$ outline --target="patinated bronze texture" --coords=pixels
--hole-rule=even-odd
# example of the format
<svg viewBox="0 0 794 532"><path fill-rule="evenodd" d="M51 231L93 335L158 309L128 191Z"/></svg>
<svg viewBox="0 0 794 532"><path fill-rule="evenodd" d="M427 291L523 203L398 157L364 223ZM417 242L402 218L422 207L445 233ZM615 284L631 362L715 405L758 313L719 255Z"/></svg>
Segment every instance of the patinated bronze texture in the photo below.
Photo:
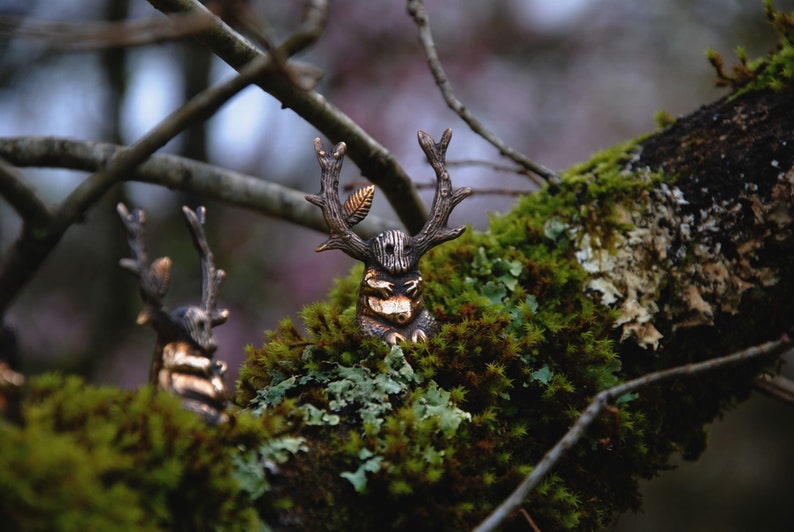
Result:
<svg viewBox="0 0 794 532"><path fill-rule="evenodd" d="M183 206L183 212L195 246L200 256L202 279L202 298L200 306L186 306L170 311L161 303L171 282L171 260L166 256L149 263L145 239L145 212L137 209L131 212L121 203L116 207L127 230L132 257L120 260L120 265L139 278L139 287L144 306L137 319L137 324L151 324L158 335L150 372L150 382L159 388L178 395L187 409L197 412L208 421L214 423L226 421L227 392L223 380L226 363L212 359L217 347L212 328L227 321L229 314L227 310L217 308L218 288L225 276L224 271L216 268L204 233L205 209L200 206L195 212Z"/></svg>
<svg viewBox="0 0 794 532"><path fill-rule="evenodd" d="M392 345L404 341L417 342L426 340L437 331L437 322L425 307L423 296L423 280L418 268L419 260L431 248L462 235L465 226L447 227L448 219L454 207L471 193L469 186L453 190L445 159L446 151L452 136L452 131L447 129L438 143L421 130L418 134L419 143L436 174L436 189L429 219L418 234L410 236L399 230L388 230L368 240L364 240L352 231L352 227L367 215L371 206L374 186L363 187L355 192L341 205L338 193L339 177L346 149L344 142L337 144L332 152L327 152L318 137L314 143L318 161L321 168L321 189L319 194L306 196L307 200L321 208L331 235L316 251L339 249L366 265L358 295L356 321L365 334L380 338Z"/></svg>

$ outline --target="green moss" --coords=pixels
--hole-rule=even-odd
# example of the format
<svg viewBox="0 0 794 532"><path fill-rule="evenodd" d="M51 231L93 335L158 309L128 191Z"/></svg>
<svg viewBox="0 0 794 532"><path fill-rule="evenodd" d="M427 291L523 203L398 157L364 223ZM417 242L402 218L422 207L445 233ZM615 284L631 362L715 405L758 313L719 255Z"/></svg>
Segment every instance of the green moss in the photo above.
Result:
<svg viewBox="0 0 794 532"><path fill-rule="evenodd" d="M256 529L266 522L280 528L339 530L360 529L469 529L505 498L578 417L595 393L648 371L724 353L741 329L726 320L714 328L720 339L680 331L674 348L653 354L615 341L616 310L595 302L587 287L590 277L576 257L585 238L608 254L630 228L624 207L670 177L648 171L630 172L639 139L603 152L564 173L561 185L521 199L509 214L493 216L487 233L470 231L433 251L423 260L427 304L440 323L440 332L427 343L392 348L359 332L354 321L361 266L336 282L327 300L304 308L301 327L285 318L259 348L251 347L238 384L240 408L228 424L212 428L181 408L176 399L144 388L136 392L90 387L78 379L47 376L34 381L23 411L23 426L0 421L0 520L14 529ZM653 476L675 451L694 457L705 447L704 424L742 398L751 372L743 368L714 374L706 384L677 383L621 397L523 505L541 529L607 529L619 513L639 507L637 480ZM777 87L791 81L792 18L775 12L768 3L768 16L784 39L776 55L753 62L738 50L741 67L733 76L743 91ZM524 520L517 516L506 527L524 527ZM721 57L709 54L722 74ZM680 287L663 285L659 295Z"/></svg>
<svg viewBox="0 0 794 532"><path fill-rule="evenodd" d="M655 112L653 116L655 124L658 129L664 129L672 125L675 121L675 117L665 110L660 110Z"/></svg>
<svg viewBox="0 0 794 532"><path fill-rule="evenodd" d="M406 345L390 351L384 344L361 336L354 324L354 296L360 277L359 267L337 283L328 301L307 307L302 314L307 329L304 334L286 319L260 349L253 349L240 374L240 404L260 413L289 404L308 437L309 452L290 463L297 490L331 466L340 480L330 486L352 506L335 505L324 510L299 505L290 511L306 526L365 526L461 529L473 526L500 502L574 421L595 393L622 380L621 362L613 340L614 311L596 303L585 292L588 276L575 257L582 234L596 235L607 246L616 233L627 228L618 206L663 178L646 173L636 177L623 171L632 159L635 143L626 143L568 171L554 193L526 196L509 214L494 216L487 234L468 231L459 239L433 250L421 265L426 281L428 306L441 323L440 332L426 344ZM530 495L526 505L540 528L601 528L609 525L620 512L639 507L636 478L651 476L665 460L671 446L648 445L648 417L636 407L635 396L626 396L608 419L600 420L585 440L538 491Z"/></svg>
<svg viewBox="0 0 794 532"><path fill-rule="evenodd" d="M208 426L193 413L183 410L177 399L166 394L155 394L149 387L133 392L88 386L80 378L48 375L32 380L30 395L23 406L24 424L20 426L0 421L0 519L8 529L19 530L246 530L258 529L262 523L256 507L264 513L268 507L262 486L254 486L243 467L244 457L268 444L272 435L284 430L283 422L275 417L257 419L245 413L234 415L230 423L216 427ZM260 458L258 475L263 476Z"/></svg>
<svg viewBox="0 0 794 532"><path fill-rule="evenodd" d="M780 38L778 46L765 58L750 59L743 47L737 47L736 53L738 64L732 66L728 72L725 67L725 62L721 55L712 49L707 50L707 58L715 69L718 79L718 85L727 86L733 89L732 99L748 92L766 89L780 91L790 86L794 77L794 19L791 14L777 11L772 0L765 0L764 3L767 20Z"/></svg>

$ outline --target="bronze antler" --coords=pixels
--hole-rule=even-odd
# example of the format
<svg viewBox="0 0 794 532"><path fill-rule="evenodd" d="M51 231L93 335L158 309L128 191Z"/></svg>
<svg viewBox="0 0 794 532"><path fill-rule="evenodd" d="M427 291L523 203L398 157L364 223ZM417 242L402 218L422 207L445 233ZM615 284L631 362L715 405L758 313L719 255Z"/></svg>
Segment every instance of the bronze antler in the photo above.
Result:
<svg viewBox="0 0 794 532"><path fill-rule="evenodd" d="M338 192L339 177L347 147L344 142L338 143L330 153L326 151L319 138L315 138L314 143L316 155L321 168L321 190L319 195L306 195L305 198L311 203L320 207L330 231L330 237L315 250L319 252L331 249L340 249L353 258L366 262L371 255L368 244L349 229L363 219L368 213L371 206L375 187L371 185L358 190L347 200L344 206L340 204Z"/></svg>
<svg viewBox="0 0 794 532"><path fill-rule="evenodd" d="M216 308L220 283L225 279L225 272L215 267L212 253L208 245L204 232L204 224L206 216L206 209L202 206L198 207L195 212L184 206L182 211L193 238L194 245L199 253L201 261L202 287L202 308L209 318L207 325L206 334L212 337L211 328L226 322L229 315L228 310Z"/></svg>
<svg viewBox="0 0 794 532"><path fill-rule="evenodd" d="M420 145L437 176L436 188L430 216L420 232L414 238L415 251L420 257L432 248L442 243L459 237L465 230L465 226L447 227L449 217L453 209L464 199L472 193L471 187L464 187L452 190L451 180L446 165L446 151L452 136L452 129L447 129L443 132L440 142L436 143L431 136L422 131L418 131L418 140Z"/></svg>
<svg viewBox="0 0 794 532"><path fill-rule="evenodd" d="M224 270L216 269L204 232L205 208L199 207L195 212L183 206L183 212L201 261L202 279L202 306L185 306L169 312L162 302L170 284L171 260L167 257L159 258L149 265L145 239L145 213L137 208L131 213L121 202L117 209L126 227L133 258L120 259L121 266L138 277L144 308L137 320L139 324L151 323L158 335L150 372L150 382L181 397L186 408L198 412L210 422L225 421L226 391L222 377L226 370L225 363L211 359L217 347L212 328L225 322L229 314L226 309L216 309L218 288L225 275Z"/></svg>
<svg viewBox="0 0 794 532"><path fill-rule="evenodd" d="M453 132L447 128L438 144L429 135L419 131L419 142L437 176L437 186L430 217L418 235L412 237L398 230L388 230L365 242L349 228L366 216L370 208L375 187L371 186L357 190L342 206L338 198L339 175L346 149L345 143L338 143L331 154L327 152L319 139L315 139L315 149L321 169L321 190L319 195L307 195L306 199L321 208L330 231L330 238L315 250L339 249L366 265L357 304L357 322L365 334L382 338L391 345L408 339L413 342L424 340L436 330L435 320L425 308L423 298L423 281L417 266L420 258L433 247L459 236L465 230L464 226L451 228L447 226L448 219L455 206L471 193L471 189L464 187L453 191L445 160L446 150Z"/></svg>
<svg viewBox="0 0 794 532"><path fill-rule="evenodd" d="M116 208L127 230L128 242L133 258L124 258L120 260L120 266L139 278L139 291L145 307L139 314L137 323L141 325L151 323L158 333L169 334L171 324L168 318L168 313L162 303L162 299L170 288L171 274L171 259L167 257L161 257L148 265L148 252L145 239L145 227L146 219L145 212L139 209L130 212L123 203L119 203Z"/></svg>

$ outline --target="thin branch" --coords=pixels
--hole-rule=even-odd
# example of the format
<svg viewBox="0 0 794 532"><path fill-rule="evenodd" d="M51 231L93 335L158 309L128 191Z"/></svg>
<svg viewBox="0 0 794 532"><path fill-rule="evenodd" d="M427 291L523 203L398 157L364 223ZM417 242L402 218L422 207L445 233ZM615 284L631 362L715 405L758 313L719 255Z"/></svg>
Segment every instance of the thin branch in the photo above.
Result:
<svg viewBox="0 0 794 532"><path fill-rule="evenodd" d="M88 178L68 196L59 209L59 215L67 220L75 220L86 208L92 204L114 184L123 178L123 174L142 162L192 124L209 118L230 99L257 79L272 70L273 66L266 57L254 61L242 69L240 74L218 85L204 90L170 115L133 144L117 153L106 166Z"/></svg>
<svg viewBox="0 0 794 532"><path fill-rule="evenodd" d="M526 195L533 192L530 190L513 189L503 188L480 188L470 187L471 191L471 196L480 195L491 195L514 196ZM421 190L426 189L431 189L435 188L435 184L431 183L426 183L416 183L417 188Z"/></svg>
<svg viewBox="0 0 794 532"><path fill-rule="evenodd" d="M80 184L60 205L46 228L37 228L36 232L24 231L0 263L0 315L7 307L38 269L69 227L83 216L86 210L114 185L123 181L131 170L193 123L208 118L237 93L267 73L273 71L273 64L265 55L254 60L243 68L238 75L225 82L201 92L166 118L131 146L120 151L103 167Z"/></svg>
<svg viewBox="0 0 794 532"><path fill-rule="evenodd" d="M248 3L242 2L235 4L231 7L235 21L263 45L268 53L275 53L279 55L278 61L286 62L288 58L313 45L320 37L327 26L329 11L327 0L305 0L300 25L276 47L267 24L258 16Z"/></svg>
<svg viewBox="0 0 794 532"><path fill-rule="evenodd" d="M11 164L4 159L0 157L0 194L14 209L24 221L25 225L32 227L45 226L51 219L49 209L38 196L33 188L28 186L23 175Z"/></svg>
<svg viewBox="0 0 794 532"><path fill-rule="evenodd" d="M560 178L556 173L542 165L534 162L524 155L509 146L480 122L455 95L438 56L433 38L428 15L421 0L408 0L407 8L417 27L419 40L425 53L429 67L437 85L446 103L473 131L481 136L499 150L500 153L550 183L555 184L560 182ZM538 185L544 184L532 175L527 175Z"/></svg>
<svg viewBox="0 0 794 532"><path fill-rule="evenodd" d="M534 532L541 532L540 528L537 525L526 510L520 507L519 511L525 519L530 527L533 531Z"/></svg>
<svg viewBox="0 0 794 532"><path fill-rule="evenodd" d="M290 57L304 50L315 43L319 38L327 25L329 12L327 0L306 0L304 7L301 23L295 31L281 42L279 46L281 53L286 57Z"/></svg>
<svg viewBox="0 0 794 532"><path fill-rule="evenodd" d="M620 397L658 382L685 376L693 376L750 360L779 354L791 346L792 340L785 334L778 339L725 356L654 372L599 392L570 429L542 458L536 465L532 471L508 498L503 501L482 523L475 528L475 532L484 532L494 530L511 514L520 507L527 495L544 479L571 448L577 444L589 427L610 404Z"/></svg>
<svg viewBox="0 0 794 532"><path fill-rule="evenodd" d="M451 160L447 162L448 166L462 167L465 166L478 166L488 168L497 171L507 173L513 173L528 177L527 170L520 166L516 166L500 165L500 164L485 160L469 159L462 159L460 160Z"/></svg>
<svg viewBox="0 0 794 532"><path fill-rule="evenodd" d="M0 39L23 39L38 42L50 48L71 51L90 51L115 47L126 47L147 45L185 38L207 29L212 22L212 17L205 13L196 12L180 15L166 19L160 17L140 20L130 20L118 22L57 22L20 17L0 16Z"/></svg>
<svg viewBox="0 0 794 532"><path fill-rule="evenodd" d="M261 44L274 63L290 76L292 82L303 90L310 90L315 87L324 74L321 70L304 67L300 70L303 74L302 78L293 74L296 70L288 67L289 58L315 43L323 33L328 21L328 5L327 0L306 0L300 24L296 29L279 44L275 45L272 33L267 25L246 2L234 3L230 8L235 22Z"/></svg>
<svg viewBox="0 0 794 532"><path fill-rule="evenodd" d="M471 196L480 195L520 196L529 194L533 192L532 190L503 188L478 188L468 187L471 189ZM359 180L340 185L340 190L348 192L363 186L367 186L369 182ZM436 184L427 182L418 182L414 184L418 190L436 189Z"/></svg>
<svg viewBox="0 0 794 532"><path fill-rule="evenodd" d="M323 233L327 232L327 226L320 212L305 201L303 192L252 176L174 155L163 154L152 156L125 175L125 180L148 183L219 200L233 206L248 209L254 212L290 222ZM11 138L0 138L0 157L4 157L21 167L48 167L95 172L125 148L114 144L52 137L15 137ZM355 228L355 232L366 240L388 229L393 229L399 222L370 215Z"/></svg>
<svg viewBox="0 0 794 532"><path fill-rule="evenodd" d="M357 165L364 176L380 187L392 207L409 232L416 233L422 228L427 216L427 211L409 177L390 152L375 140L355 122L315 91L298 91L286 76L269 76L257 81L259 86L319 130L333 143L344 141L348 147L347 157ZM263 55L259 49L217 17L212 28L197 35L196 39L203 43L233 68L239 69L253 59ZM165 13L184 12L193 10L208 11L198 0L148 0L152 5Z"/></svg>

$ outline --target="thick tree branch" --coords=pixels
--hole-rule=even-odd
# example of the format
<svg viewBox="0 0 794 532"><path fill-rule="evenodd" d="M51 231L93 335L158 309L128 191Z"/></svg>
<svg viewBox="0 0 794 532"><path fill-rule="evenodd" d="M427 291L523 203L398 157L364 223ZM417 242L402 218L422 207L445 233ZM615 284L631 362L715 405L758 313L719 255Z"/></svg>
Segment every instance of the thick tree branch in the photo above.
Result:
<svg viewBox="0 0 794 532"><path fill-rule="evenodd" d="M495 529L513 512L518 509L529 492L536 487L553 469L569 450L577 444L590 426L604 411L611 404L620 397L660 382L680 377L689 377L713 371L717 369L764 357L778 355L790 347L792 342L788 335L784 334L781 338L722 357L651 373L599 392L570 429L543 457L531 472L509 497L490 514L488 518L475 528L475 532L487 532Z"/></svg>
<svg viewBox="0 0 794 532"><path fill-rule="evenodd" d="M256 81L258 85L319 130L333 143L344 141L348 147L347 155L359 168L364 176L380 187L399 218L409 231L414 233L420 230L427 216L427 211L409 177L388 150L376 141L351 119L314 90L298 91L286 76L270 76ZM212 28L199 34L195 37L231 66L238 70L254 58L263 57L263 52L217 17ZM165 13L180 13L192 10L207 11L198 0L149 0L152 5Z"/></svg>
<svg viewBox="0 0 794 532"><path fill-rule="evenodd" d="M436 83L447 105L476 133L481 136L499 150L499 153L511 159L522 167L539 176L545 181L558 184L560 179L556 173L540 164L534 162L524 155L509 146L480 122L455 95L438 56L433 38L428 15L421 0L408 0L407 8L417 27L419 39L427 59L429 67ZM537 184L542 186L542 181L538 180L531 173L526 175Z"/></svg>
<svg viewBox="0 0 794 532"><path fill-rule="evenodd" d="M287 221L324 233L328 230L324 220L318 211L305 201L303 192L252 176L178 156L164 154L152 156L129 173L125 180L154 184L222 201L231 205L248 209L258 213ZM0 138L0 155L19 167L46 167L88 171L95 172L125 148L114 144L51 137L16 137L12 138ZM356 227L356 233L367 239L395 226L398 222L370 215Z"/></svg>

